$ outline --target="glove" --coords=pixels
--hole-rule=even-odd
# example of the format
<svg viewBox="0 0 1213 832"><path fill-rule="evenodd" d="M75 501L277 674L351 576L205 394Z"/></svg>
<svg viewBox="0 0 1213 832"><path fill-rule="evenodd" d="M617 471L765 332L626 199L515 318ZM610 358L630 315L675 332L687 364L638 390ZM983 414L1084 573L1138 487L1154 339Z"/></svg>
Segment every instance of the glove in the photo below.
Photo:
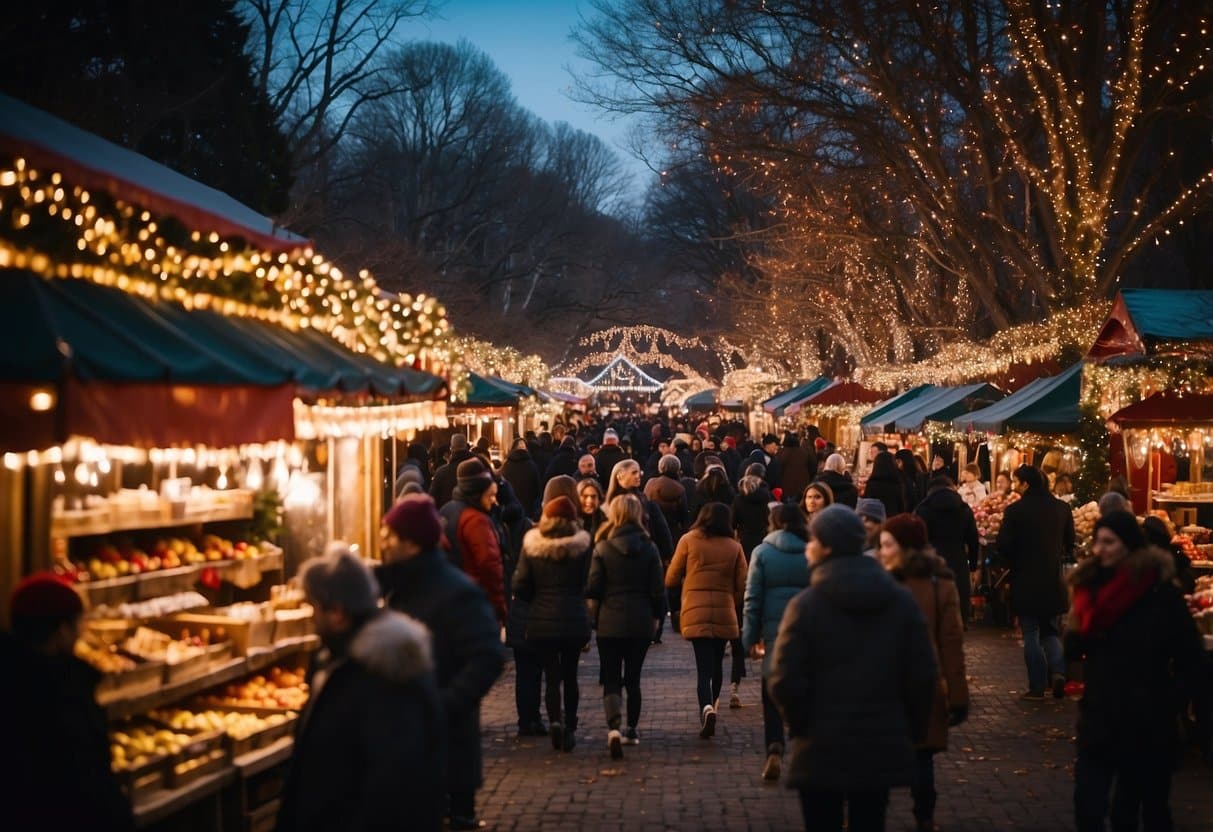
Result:
<svg viewBox="0 0 1213 832"><path fill-rule="evenodd" d="M949 709L948 716L948 726L953 727L957 726L966 721L968 717L968 706L963 706Z"/></svg>

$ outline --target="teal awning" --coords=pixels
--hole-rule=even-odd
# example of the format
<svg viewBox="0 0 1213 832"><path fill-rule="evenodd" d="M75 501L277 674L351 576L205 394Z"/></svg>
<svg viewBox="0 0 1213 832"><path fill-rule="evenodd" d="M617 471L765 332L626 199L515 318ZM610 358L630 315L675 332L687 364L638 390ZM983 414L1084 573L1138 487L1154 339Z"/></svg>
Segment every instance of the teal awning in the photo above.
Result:
<svg viewBox="0 0 1213 832"><path fill-rule="evenodd" d="M1082 363L1077 363L1059 375L1037 379L1015 393L990 406L953 419L953 425L957 430L996 434L1011 430L1051 434L1064 434L1077 430L1080 416L1079 404L1082 379Z"/></svg>
<svg viewBox="0 0 1213 832"><path fill-rule="evenodd" d="M475 373L469 373L469 389L464 404L474 407L512 406L518 403L520 399L534 396L546 400L547 396L528 386L510 382L494 376L485 376Z"/></svg>
<svg viewBox="0 0 1213 832"><path fill-rule="evenodd" d="M893 410L935 389L935 385L925 384L910 389L879 404L860 419L860 426L865 434L883 433L883 416ZM876 429L869 430L870 426Z"/></svg>
<svg viewBox="0 0 1213 832"><path fill-rule="evenodd" d="M692 409L716 409L718 405L717 394L717 388L709 388L693 395L687 398L683 403L685 408Z"/></svg>
<svg viewBox="0 0 1213 832"><path fill-rule="evenodd" d="M805 382L775 395L762 402L762 409L776 417L782 417L790 404L819 392L830 384L832 380L829 376L820 376L812 380Z"/></svg>
<svg viewBox="0 0 1213 832"><path fill-rule="evenodd" d="M986 382L953 387L943 387L916 399L894 413L887 414L881 421L892 421L895 431L899 433L914 433L920 431L927 421L948 421L961 414L986 406L990 403L1004 398L1006 394Z"/></svg>

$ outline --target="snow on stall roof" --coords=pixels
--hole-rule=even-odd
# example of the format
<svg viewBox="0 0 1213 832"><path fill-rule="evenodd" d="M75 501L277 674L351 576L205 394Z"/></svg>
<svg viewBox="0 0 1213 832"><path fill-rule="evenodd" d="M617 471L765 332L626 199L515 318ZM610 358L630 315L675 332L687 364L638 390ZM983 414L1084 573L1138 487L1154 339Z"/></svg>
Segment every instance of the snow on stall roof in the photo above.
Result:
<svg viewBox="0 0 1213 832"><path fill-rule="evenodd" d="M307 238L294 234L230 196L179 173L138 153L122 147L11 97L0 94L0 150L24 157L34 166L58 169L74 184L105 190L115 197L175 216L188 225L230 236L240 236L276 252L309 244Z"/></svg>

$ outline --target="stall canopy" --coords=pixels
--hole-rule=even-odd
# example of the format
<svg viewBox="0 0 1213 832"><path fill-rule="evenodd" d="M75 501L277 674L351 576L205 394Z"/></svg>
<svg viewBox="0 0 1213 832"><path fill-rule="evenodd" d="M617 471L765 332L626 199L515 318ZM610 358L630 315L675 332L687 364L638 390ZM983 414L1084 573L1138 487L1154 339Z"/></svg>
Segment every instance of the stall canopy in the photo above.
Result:
<svg viewBox="0 0 1213 832"><path fill-rule="evenodd" d="M446 386L442 379L409 369L392 368L349 351L318 331L292 332L264 322L220 315L206 310L188 310L172 302L152 300L80 279L46 279L26 271L0 271L0 398L12 415L0 433L0 444L7 450L46 448L79 434L104 443L156 447L190 444L222 446L293 438L293 398L299 392L371 394L399 401L435 397Z"/></svg>
<svg viewBox="0 0 1213 832"><path fill-rule="evenodd" d="M1082 364L1078 363L1058 375L1035 380L1015 393L988 407L954 418L953 425L957 430L993 434L1014 430L1046 434L1065 434L1077 430L1080 417L1079 403L1082 379Z"/></svg>
<svg viewBox="0 0 1213 832"><path fill-rule="evenodd" d="M195 227L211 229L225 236L238 236L272 251L286 251L307 245L308 240L290 232L226 194L195 181L133 151L119 146L8 96L0 95L0 152L25 159L33 166L58 170L75 185L109 192L154 211L169 214Z"/></svg>
<svg viewBox="0 0 1213 832"><path fill-rule="evenodd" d="M961 414L987 405L1004 397L1004 393L986 382L959 386L935 386L897 404L874 417L871 413L861 421L861 427L865 434L898 433L917 433L927 421L948 421Z"/></svg>
<svg viewBox="0 0 1213 832"><path fill-rule="evenodd" d="M1107 319L1086 358L1099 363L1130 363L1150 357L1168 355L1213 357L1213 291L1144 289L1126 289L1119 292Z"/></svg>
<svg viewBox="0 0 1213 832"><path fill-rule="evenodd" d="M709 388L693 395L687 398L683 403L684 407L691 409L716 409L718 401L717 397L718 391L716 388Z"/></svg>
<svg viewBox="0 0 1213 832"><path fill-rule="evenodd" d="M517 384L492 376L484 376L474 373L469 373L469 390L464 404L469 407L507 407L516 405L521 399L534 396L544 400L548 399L546 395L528 386Z"/></svg>
<svg viewBox="0 0 1213 832"><path fill-rule="evenodd" d="M1124 408L1112 415L1109 420L1121 428L1177 426L1196 426L1213 425L1213 394L1180 393L1175 391L1165 391L1153 395L1144 400Z"/></svg>
<svg viewBox="0 0 1213 832"><path fill-rule="evenodd" d="M812 380L805 382L775 395L762 402L762 409L776 417L786 416L786 408L791 404L822 390L830 384L831 380L828 376L820 376Z"/></svg>
<svg viewBox="0 0 1213 832"><path fill-rule="evenodd" d="M886 400L863 416L860 421L860 426L865 435L884 433L884 416L898 408L936 389L935 385L925 384L913 388Z"/></svg>
<svg viewBox="0 0 1213 832"><path fill-rule="evenodd" d="M803 409L818 407L852 404L856 405L877 403L883 400L882 394L868 389L857 383L836 380L826 387L789 405L786 410L786 415L793 416Z"/></svg>

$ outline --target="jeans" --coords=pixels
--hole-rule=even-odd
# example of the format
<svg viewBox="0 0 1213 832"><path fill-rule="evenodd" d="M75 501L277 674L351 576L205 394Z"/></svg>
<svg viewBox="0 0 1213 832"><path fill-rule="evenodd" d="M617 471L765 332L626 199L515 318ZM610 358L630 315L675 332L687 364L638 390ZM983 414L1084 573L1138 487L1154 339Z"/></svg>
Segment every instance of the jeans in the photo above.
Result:
<svg viewBox="0 0 1213 832"><path fill-rule="evenodd" d="M911 787L911 794L913 802L913 814L917 822L924 822L933 821L937 799L937 793L935 785L934 757L936 752L932 750L915 750L915 762L914 781Z"/></svg>
<svg viewBox="0 0 1213 832"><path fill-rule="evenodd" d="M540 721L540 709L541 687L543 668L538 654L532 647L513 647L515 666L515 700L519 727L523 728Z"/></svg>
<svg viewBox="0 0 1213 832"><path fill-rule="evenodd" d="M622 690L627 690L627 726L635 728L639 721L642 703L640 680L641 669L651 641L646 638L610 638L598 637L597 642L603 676L604 699L607 703L607 719L609 729L619 729L621 716L617 709Z"/></svg>
<svg viewBox="0 0 1213 832"><path fill-rule="evenodd" d="M784 725L781 714L768 693L767 681L764 677L761 684L761 698L763 710L764 744L768 750L772 744L785 745Z"/></svg>
<svg viewBox="0 0 1213 832"><path fill-rule="evenodd" d="M799 791L806 832L841 832L844 818L844 803L848 811L847 832L883 832L889 796L889 789L854 791L838 791L803 788Z"/></svg>
<svg viewBox="0 0 1213 832"><path fill-rule="evenodd" d="M534 643L542 663L546 680L546 691L545 700L549 721L553 723L563 723L569 732L576 728L579 697L577 674L581 651L581 643L573 641L534 641Z"/></svg>
<svg viewBox="0 0 1213 832"><path fill-rule="evenodd" d="M731 669L730 682L737 685L746 675L746 652L743 646L740 638L729 641L731 657Z"/></svg>
<svg viewBox="0 0 1213 832"><path fill-rule="evenodd" d="M714 704L719 697L723 681L723 659L725 647L728 640L711 638L690 638L694 653L697 672L697 693L700 712L705 706Z"/></svg>
<svg viewBox="0 0 1213 832"><path fill-rule="evenodd" d="M1074 804L1077 832L1105 832L1105 818L1109 812L1109 793L1115 780L1115 789L1111 802L1111 820L1113 832L1137 832L1140 820L1144 832L1171 832L1173 827L1169 804L1172 770L1168 762L1149 754L1127 754L1120 760L1098 753L1080 749L1075 766Z"/></svg>
<svg viewBox="0 0 1213 832"><path fill-rule="evenodd" d="M1065 671L1063 650L1059 632L1059 621L1058 617L1040 618L1020 615L1019 620L1023 636L1025 661L1028 673L1029 690L1035 692L1043 692L1049 684L1050 676L1064 675Z"/></svg>

